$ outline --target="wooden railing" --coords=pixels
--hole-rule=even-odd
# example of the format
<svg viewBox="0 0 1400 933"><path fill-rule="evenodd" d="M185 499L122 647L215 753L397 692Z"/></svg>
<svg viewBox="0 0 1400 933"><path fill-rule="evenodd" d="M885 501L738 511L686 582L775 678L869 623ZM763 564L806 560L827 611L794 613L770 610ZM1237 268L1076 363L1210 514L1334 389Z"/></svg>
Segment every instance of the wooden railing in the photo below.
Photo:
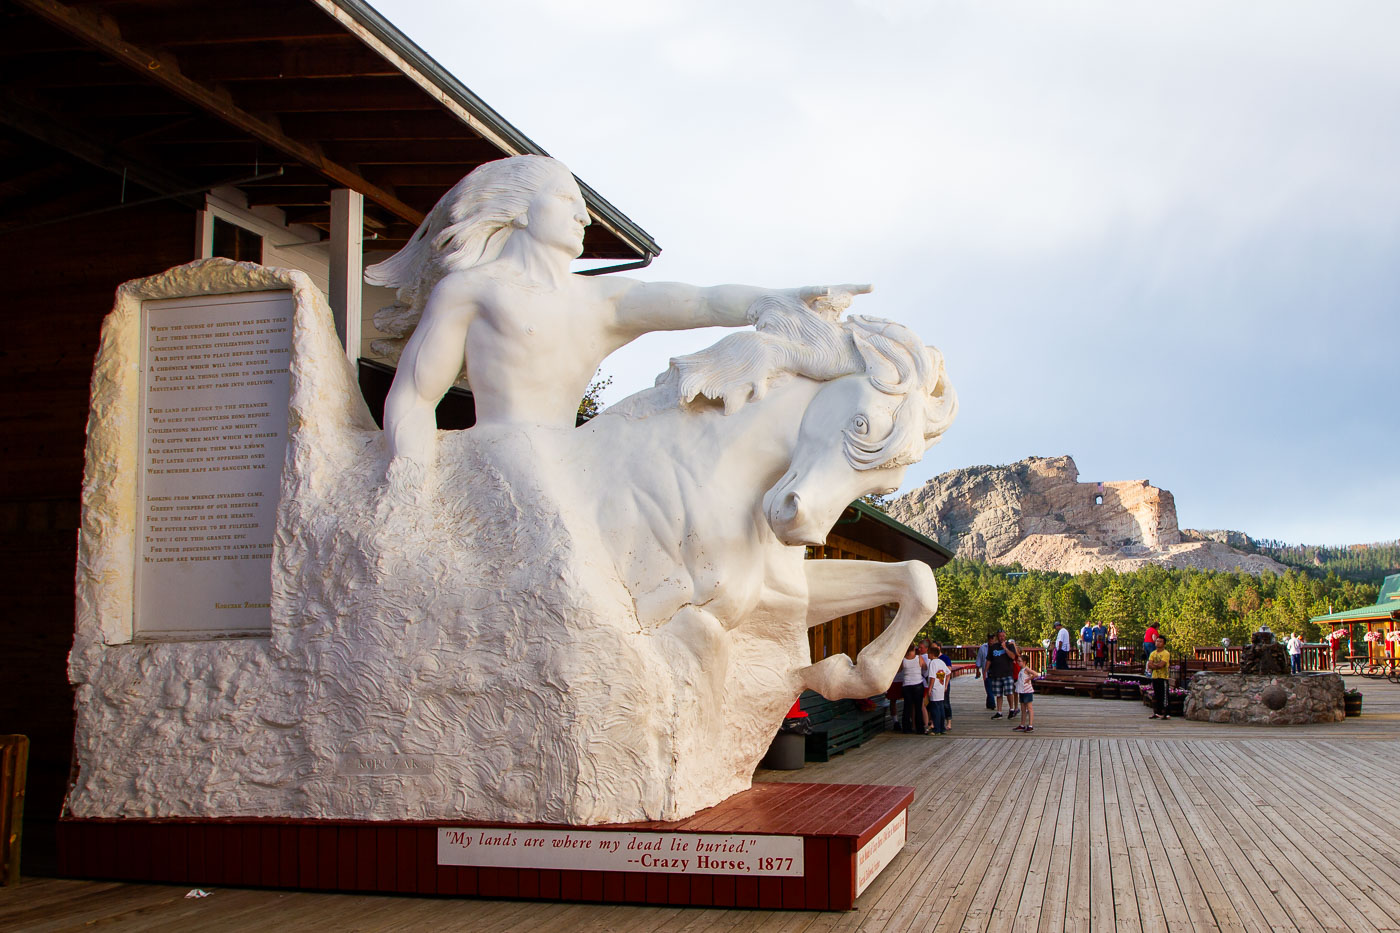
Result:
<svg viewBox="0 0 1400 933"><path fill-rule="evenodd" d="M1215 664L1233 664L1237 665L1240 663L1241 647L1237 646L1226 647L1222 646L1196 646L1194 650L1194 659Z"/></svg>
<svg viewBox="0 0 1400 933"><path fill-rule="evenodd" d="M1039 645L1029 646L1023 644L1017 647L1023 657L1028 657L1033 667L1043 671L1052 663L1046 659L1048 652ZM1117 658L1113 665L1115 669L1141 666L1137 658L1137 646L1124 646L1120 644L1116 650ZM943 649L955 661L974 661L981 646L982 645L944 645ZM1071 649L1069 663L1072 668L1094 668L1092 657L1085 659L1081 657L1077 642ZM1105 670L1109 665L1106 659Z"/></svg>
<svg viewBox="0 0 1400 933"><path fill-rule="evenodd" d="M1198 646L1194 648L1193 653L1195 660L1218 664L1239 665L1241 661L1241 654L1244 646L1233 645L1228 647L1220 646ZM1304 644L1302 654L1302 669L1311 672L1334 670L1331 648L1326 643Z"/></svg>

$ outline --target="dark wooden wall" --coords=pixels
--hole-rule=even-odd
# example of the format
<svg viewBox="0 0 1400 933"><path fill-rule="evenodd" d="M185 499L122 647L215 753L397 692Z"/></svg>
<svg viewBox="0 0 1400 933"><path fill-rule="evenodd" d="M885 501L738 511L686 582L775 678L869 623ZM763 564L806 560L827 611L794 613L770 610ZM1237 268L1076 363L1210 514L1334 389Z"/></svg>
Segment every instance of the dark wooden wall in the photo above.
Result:
<svg viewBox="0 0 1400 933"><path fill-rule="evenodd" d="M0 350L0 562L9 608L0 618L0 732L30 736L29 780L25 814L25 873L42 873L55 868L55 827L69 775L73 716L65 665L74 627L74 575L89 382L103 317L111 308L116 287L125 280L152 274L194 259L194 211L166 202L0 235L0 280L5 287L4 330Z"/></svg>
<svg viewBox="0 0 1400 933"><path fill-rule="evenodd" d="M808 629L809 648L812 661L816 662L834 654L845 653L853 660L861 650L883 632L893 617L896 607L890 604L848 615ZM841 535L839 526L831 533L823 547L810 549L809 559L871 560L891 562L899 559L892 555Z"/></svg>

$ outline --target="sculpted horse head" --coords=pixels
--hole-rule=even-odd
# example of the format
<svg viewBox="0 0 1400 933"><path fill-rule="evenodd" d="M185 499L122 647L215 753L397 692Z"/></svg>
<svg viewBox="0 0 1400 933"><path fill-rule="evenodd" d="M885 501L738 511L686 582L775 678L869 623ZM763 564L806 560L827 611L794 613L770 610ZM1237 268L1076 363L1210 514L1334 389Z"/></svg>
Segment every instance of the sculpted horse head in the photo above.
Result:
<svg viewBox="0 0 1400 933"><path fill-rule="evenodd" d="M921 458L956 416L957 398L945 377L942 356L937 350L923 346L907 327L877 318L853 315L843 326L864 364L857 373L828 382L814 398L804 414L788 473L764 494L764 512L775 535L786 544L820 545L846 505L864 494L893 492L902 483L905 470Z"/></svg>
<svg viewBox="0 0 1400 933"><path fill-rule="evenodd" d="M955 418L958 398L946 378L941 352L923 344L906 326L878 318L855 314L842 322L815 313L794 299L763 298L755 308L756 331L728 336L707 350L675 359L657 383L672 390L679 405L693 404L698 397L722 402L727 416L798 376L821 383L802 415L799 430L782 478L763 493L763 512L772 531L784 545L820 545L844 508L861 495L892 492L901 484L906 467L918 461Z"/></svg>

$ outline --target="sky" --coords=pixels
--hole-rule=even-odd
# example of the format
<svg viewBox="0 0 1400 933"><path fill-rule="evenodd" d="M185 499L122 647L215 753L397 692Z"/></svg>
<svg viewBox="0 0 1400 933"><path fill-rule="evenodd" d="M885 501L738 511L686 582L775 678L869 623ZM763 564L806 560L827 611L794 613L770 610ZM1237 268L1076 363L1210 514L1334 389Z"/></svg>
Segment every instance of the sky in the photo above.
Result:
<svg viewBox="0 0 1400 933"><path fill-rule="evenodd" d="M1062 0L872 0L739 3L726 0L520 0L491 4L417 0L374 0L378 9L501 114L650 233L664 250L639 279L780 286L873 282L852 310L902 321L943 352L962 406L957 422L908 474L903 492L948 469L1070 453L1084 481L1145 479L1174 493L1181 527L1226 528L1296 543L1339 544L1396 539L1400 525L1400 3L1382 2ZM649 334L605 360L609 403L650 384L670 357L711 344L722 331Z"/></svg>

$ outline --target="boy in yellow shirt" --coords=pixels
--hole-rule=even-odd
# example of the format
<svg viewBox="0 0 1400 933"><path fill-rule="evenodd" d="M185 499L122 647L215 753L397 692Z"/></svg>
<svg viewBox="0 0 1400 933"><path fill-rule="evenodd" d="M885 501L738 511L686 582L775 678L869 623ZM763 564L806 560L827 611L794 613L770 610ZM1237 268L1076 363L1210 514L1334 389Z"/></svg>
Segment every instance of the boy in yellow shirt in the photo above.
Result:
<svg viewBox="0 0 1400 933"><path fill-rule="evenodd" d="M1154 704L1154 712L1151 719L1170 719L1167 711L1170 664L1170 654L1167 650L1165 637L1158 633L1155 639L1155 649L1148 658L1147 666L1151 673Z"/></svg>

